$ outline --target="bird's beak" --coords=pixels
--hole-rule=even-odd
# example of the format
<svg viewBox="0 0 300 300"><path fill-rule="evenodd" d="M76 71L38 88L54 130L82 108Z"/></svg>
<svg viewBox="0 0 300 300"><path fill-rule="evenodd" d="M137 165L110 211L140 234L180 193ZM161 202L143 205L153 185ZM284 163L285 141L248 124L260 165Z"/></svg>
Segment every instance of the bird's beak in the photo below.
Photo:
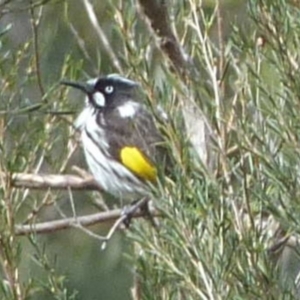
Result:
<svg viewBox="0 0 300 300"><path fill-rule="evenodd" d="M88 94L93 92L93 86L87 83L75 82L74 81L62 80L60 83L64 85L70 86L80 90Z"/></svg>

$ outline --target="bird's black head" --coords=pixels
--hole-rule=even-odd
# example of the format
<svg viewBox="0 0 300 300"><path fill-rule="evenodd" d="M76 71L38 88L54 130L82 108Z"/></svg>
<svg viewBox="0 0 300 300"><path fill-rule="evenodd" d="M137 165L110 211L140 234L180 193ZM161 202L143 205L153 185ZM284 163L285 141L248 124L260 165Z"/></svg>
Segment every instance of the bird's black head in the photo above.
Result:
<svg viewBox="0 0 300 300"><path fill-rule="evenodd" d="M88 102L96 108L103 109L109 107L117 107L122 104L127 100L133 97L135 93L135 89L140 85L136 82L116 74L112 74L104 77L100 77L88 80L86 83L82 83L67 81L61 81L62 84L71 86L79 89L83 91L87 96Z"/></svg>

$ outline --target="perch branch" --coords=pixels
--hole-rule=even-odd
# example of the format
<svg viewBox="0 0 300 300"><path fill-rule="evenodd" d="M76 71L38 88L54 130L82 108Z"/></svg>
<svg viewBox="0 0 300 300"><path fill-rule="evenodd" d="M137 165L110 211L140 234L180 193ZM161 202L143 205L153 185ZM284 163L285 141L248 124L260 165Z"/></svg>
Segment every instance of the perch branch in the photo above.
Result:
<svg viewBox="0 0 300 300"><path fill-rule="evenodd" d="M19 173L15 173L11 175L11 184L13 187L20 188L43 189L49 189L47 188L58 189L65 189L70 188L74 190L101 190L101 188L95 181L92 176L85 178L80 177L75 175L65 174L67 175L45 174L35 174Z"/></svg>
<svg viewBox="0 0 300 300"><path fill-rule="evenodd" d="M127 209L126 215L125 216L122 209L117 209L93 214L84 216L74 217L51 221L32 224L19 224L15 226L15 235L27 235L33 233L41 234L75 227L87 227L98 223L111 222L115 221L114 232L124 220L129 213L131 218L147 217L150 211L151 216L159 216L159 212L152 207L149 207L149 212L146 212L140 209L145 202L145 200L141 200ZM19 188L44 189L62 189L85 190L101 190L101 188L95 181L92 176L86 176L83 178L73 175L36 174L15 173L10 176L10 183L12 187ZM9 178L4 173L0 174L2 178Z"/></svg>
<svg viewBox="0 0 300 300"><path fill-rule="evenodd" d="M116 221L117 227L125 220L126 216L123 212L123 209L114 209L116 210L107 211L88 215L68 218L64 218L64 219L38 223L34 224L18 225L15 226L15 235L26 235L34 233L38 234L42 234L49 233L60 230L72 228L80 226L85 227L91 226L100 223L111 222ZM129 208L128 212L129 212L131 218L137 218L147 216L147 213L139 209L144 202L141 201ZM153 208L149 208L150 212L152 216L159 216L158 212ZM115 230L118 228L114 228L114 232Z"/></svg>

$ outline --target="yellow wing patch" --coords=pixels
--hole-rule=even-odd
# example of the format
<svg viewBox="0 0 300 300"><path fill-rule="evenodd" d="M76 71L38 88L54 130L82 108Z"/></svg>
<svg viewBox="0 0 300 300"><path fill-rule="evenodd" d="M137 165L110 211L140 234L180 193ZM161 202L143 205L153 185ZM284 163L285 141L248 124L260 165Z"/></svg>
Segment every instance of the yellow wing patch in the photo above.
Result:
<svg viewBox="0 0 300 300"><path fill-rule="evenodd" d="M120 153L121 161L123 164L125 166L130 170L141 178L145 180L152 181L152 182L156 180L157 174L157 170L147 159L138 148L134 147L125 147L123 148L122 148Z"/></svg>

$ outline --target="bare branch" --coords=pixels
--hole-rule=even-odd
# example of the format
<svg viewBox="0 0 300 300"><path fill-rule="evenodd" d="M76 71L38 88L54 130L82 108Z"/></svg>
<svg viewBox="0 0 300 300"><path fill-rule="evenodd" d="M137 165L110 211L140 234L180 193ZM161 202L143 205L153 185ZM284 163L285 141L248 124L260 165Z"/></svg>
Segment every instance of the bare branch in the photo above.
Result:
<svg viewBox="0 0 300 300"><path fill-rule="evenodd" d="M111 222L115 221L114 232L118 228L122 221L124 221L126 217L123 213L123 209L114 209L116 210L107 211L84 216L80 216L58 220L27 225L15 225L15 235L26 235L34 233L38 234L49 233L60 230L79 227L86 227L94 225L100 223ZM138 209L145 203L142 200L135 205L129 208L130 218L137 218L147 216L147 212ZM157 211L153 208L149 208L151 215L155 216L159 215ZM110 231L108 238L112 236L112 231Z"/></svg>
<svg viewBox="0 0 300 300"><path fill-rule="evenodd" d="M160 46L163 52L167 55L177 72L181 75L186 74L187 68L191 60L177 39L175 34L172 29L170 25L170 20L168 12L167 1L161 0L139 0L140 5L143 9L144 14L150 22L151 27L154 32L156 36L160 38Z"/></svg>
<svg viewBox="0 0 300 300"><path fill-rule="evenodd" d="M68 21L67 23L78 45L78 46L86 60L88 61L93 69L94 73L95 73L98 71L94 64L93 60L89 54L86 44L85 40L81 37L79 33L74 26L71 21Z"/></svg>
<svg viewBox="0 0 300 300"><path fill-rule="evenodd" d="M77 217L76 215L71 218L64 218L60 220L39 223L37 224L15 225L15 235L25 235L33 233L48 233L69 228L82 228L99 223L116 221L114 225L107 236L102 239L107 241L119 227L127 217L129 214L131 218L136 218L146 216L158 216L158 212L153 207L149 207L149 211L144 211L139 209L148 202L148 199L143 199L138 202L127 209L126 214L123 213L123 209L117 209L89 215ZM86 190L101 190L101 188L95 181L92 176L87 176L84 174L85 178L73 175L33 174L17 173L13 173L10 179L10 183L12 187L19 188L44 189L53 188L51 189ZM8 177L0 173L0 178L4 179Z"/></svg>
<svg viewBox="0 0 300 300"><path fill-rule="evenodd" d="M96 183L92 176L86 178L82 178L78 176L74 175L39 174L14 173L11 177L11 184L13 187L20 188L43 189L49 189L47 188L58 189L65 189L70 188L74 190L102 190L100 186Z"/></svg>

